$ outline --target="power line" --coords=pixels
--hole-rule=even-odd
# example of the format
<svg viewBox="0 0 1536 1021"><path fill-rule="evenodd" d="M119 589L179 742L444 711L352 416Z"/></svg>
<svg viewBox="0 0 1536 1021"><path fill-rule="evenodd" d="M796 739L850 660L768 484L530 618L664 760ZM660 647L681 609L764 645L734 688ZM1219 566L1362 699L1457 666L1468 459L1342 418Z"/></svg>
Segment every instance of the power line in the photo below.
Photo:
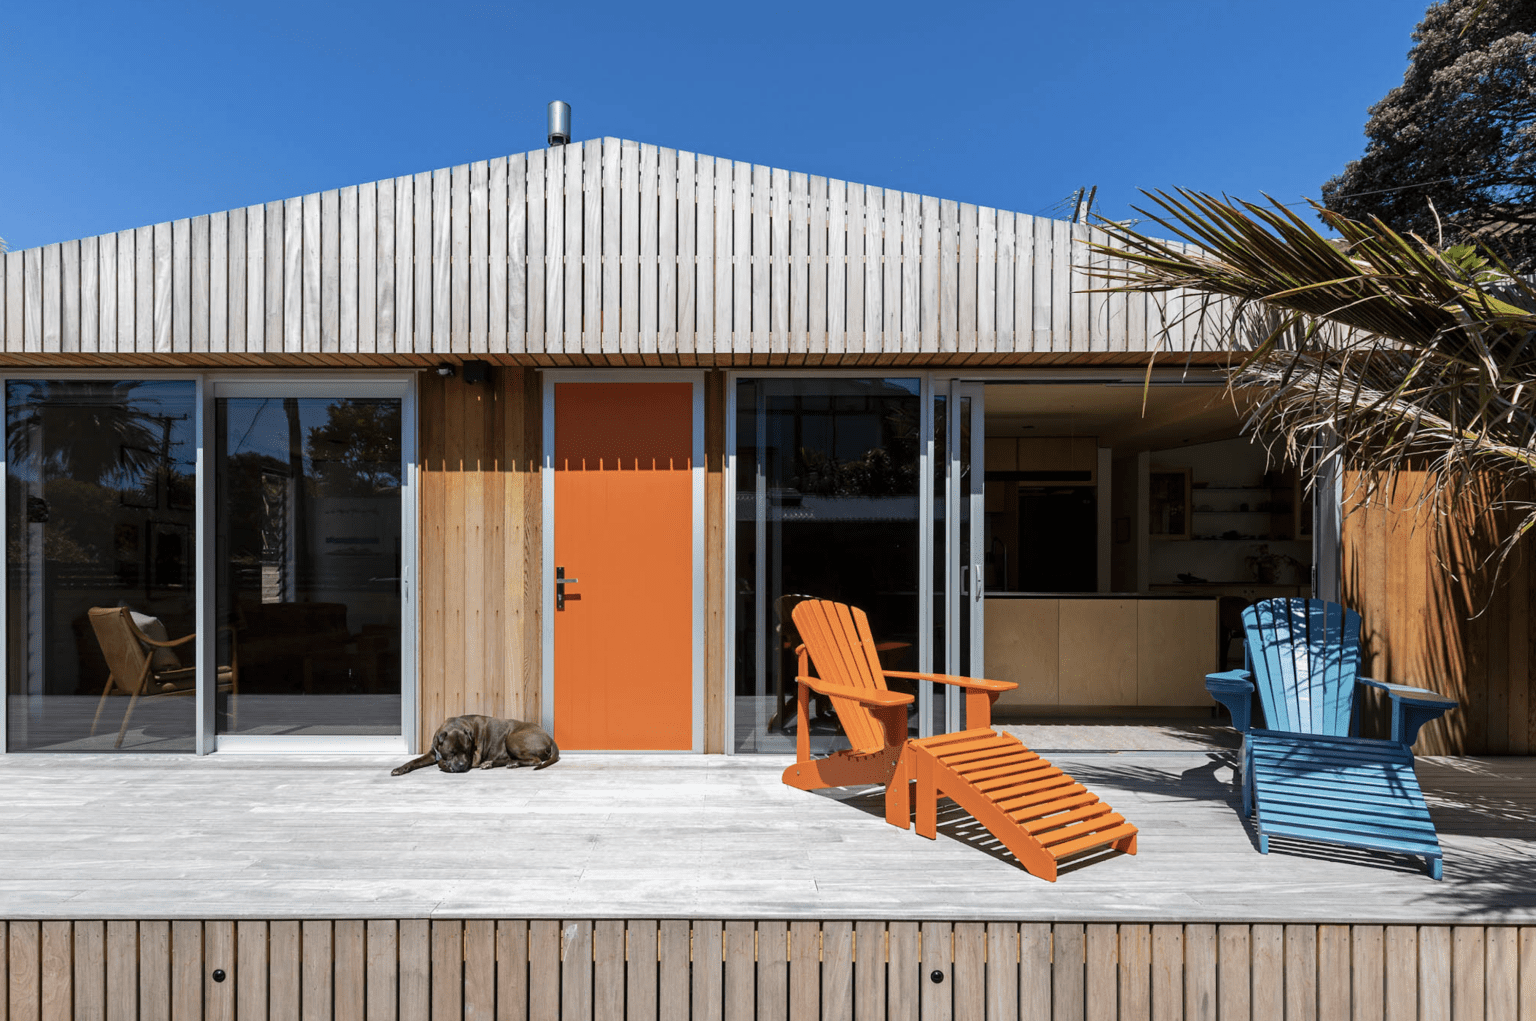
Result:
<svg viewBox="0 0 1536 1021"><path fill-rule="evenodd" d="M1349 198L1372 195L1391 193L1443 183L1453 182L1457 179L1449 177L1426 182L1422 182L1390 188L1345 193L1344 197ZM1304 200L1282 204L1286 206L1294 206L1304 204L1308 204L1310 200Z"/></svg>

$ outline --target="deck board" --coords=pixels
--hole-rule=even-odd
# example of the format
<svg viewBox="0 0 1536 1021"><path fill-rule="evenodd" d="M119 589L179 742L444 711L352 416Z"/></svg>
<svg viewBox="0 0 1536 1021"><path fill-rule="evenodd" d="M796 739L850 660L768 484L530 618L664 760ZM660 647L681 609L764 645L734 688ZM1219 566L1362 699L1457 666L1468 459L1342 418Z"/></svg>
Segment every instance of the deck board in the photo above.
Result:
<svg viewBox="0 0 1536 1021"><path fill-rule="evenodd" d="M391 778L392 757L5 755L0 764L0 917L15 919L119 918L751 918L1073 922L1533 924L1536 912L1536 759L1419 759L1418 772L1445 851L1445 880L1436 884L1410 858L1274 839L1268 857L1257 854L1250 829L1238 820L1230 765L1211 753L1056 753L1052 759L1141 829L1140 853L1065 867L1057 884L1026 875L973 821L941 810L939 840L928 841L885 824L878 795L801 793L779 782L785 756L568 755L549 771L493 770L452 777L431 769Z"/></svg>

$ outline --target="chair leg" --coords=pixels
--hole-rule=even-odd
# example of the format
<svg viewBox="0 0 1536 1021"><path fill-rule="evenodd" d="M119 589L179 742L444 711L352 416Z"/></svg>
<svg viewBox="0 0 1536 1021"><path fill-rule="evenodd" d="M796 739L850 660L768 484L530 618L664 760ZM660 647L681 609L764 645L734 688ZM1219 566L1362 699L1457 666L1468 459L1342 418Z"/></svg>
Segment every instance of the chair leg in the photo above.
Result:
<svg viewBox="0 0 1536 1021"><path fill-rule="evenodd" d="M144 668L132 693L115 743L113 748L120 748L133 710L139 697L145 686L150 664L146 658Z"/></svg>
<svg viewBox="0 0 1536 1021"><path fill-rule="evenodd" d="M1243 818L1251 818L1253 814L1254 793L1253 786L1253 763L1251 759L1251 754L1245 738L1241 759L1240 780L1242 790Z"/></svg>
<svg viewBox="0 0 1536 1021"><path fill-rule="evenodd" d="M902 829L908 829L911 824L914 794L912 789L913 775L910 750L903 748L892 778L885 789L885 817L887 822Z"/></svg>
<svg viewBox="0 0 1536 1021"><path fill-rule="evenodd" d="M108 697L114 686L114 680L109 671L109 677L105 685L95 714L90 732L90 736L94 736L102 713Z"/></svg>
<svg viewBox="0 0 1536 1021"><path fill-rule="evenodd" d="M1261 834L1259 837L1259 849L1261 854L1269 854L1269 836Z"/></svg>
<svg viewBox="0 0 1536 1021"><path fill-rule="evenodd" d="M915 758L916 786L916 830L918 835L936 840L937 790L933 759L928 754L917 754Z"/></svg>
<svg viewBox="0 0 1536 1021"><path fill-rule="evenodd" d="M1441 857L1427 858L1427 863L1429 867L1429 873L1432 879L1439 881L1443 879L1443 860Z"/></svg>

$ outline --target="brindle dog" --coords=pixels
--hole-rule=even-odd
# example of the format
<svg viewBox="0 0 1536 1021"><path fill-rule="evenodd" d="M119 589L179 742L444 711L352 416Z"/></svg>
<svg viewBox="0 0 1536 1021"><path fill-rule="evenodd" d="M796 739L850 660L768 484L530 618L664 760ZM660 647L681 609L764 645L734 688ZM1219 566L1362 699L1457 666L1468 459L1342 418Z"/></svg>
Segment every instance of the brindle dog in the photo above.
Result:
<svg viewBox="0 0 1536 1021"><path fill-rule="evenodd" d="M394 769L392 775L398 776L436 763L440 770L451 773L462 773L474 768L486 769L504 765L510 767L527 766L542 769L559 761L558 748L550 735L537 725L513 719L494 718L481 715L464 715L448 719L436 730L430 751Z"/></svg>

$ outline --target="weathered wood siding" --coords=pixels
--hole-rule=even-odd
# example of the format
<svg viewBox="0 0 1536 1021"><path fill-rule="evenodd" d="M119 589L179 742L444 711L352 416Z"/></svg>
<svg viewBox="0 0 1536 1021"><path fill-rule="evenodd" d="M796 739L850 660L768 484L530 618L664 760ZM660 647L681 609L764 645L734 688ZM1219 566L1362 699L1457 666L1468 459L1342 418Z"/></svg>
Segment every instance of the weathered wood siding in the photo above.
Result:
<svg viewBox="0 0 1536 1021"><path fill-rule="evenodd" d="M1514 1021L1536 1018L1536 929L1508 926L1260 925L639 920L389 920L0 921L0 1017L13 1021L302 1018L306 1021L598 1021L602 1019L790 1019L1013 1021L1145 1019L1331 1021Z"/></svg>
<svg viewBox="0 0 1536 1021"><path fill-rule="evenodd" d="M1494 586L1491 570L1482 563L1491 548L1491 519L1471 512L1452 520L1434 520L1421 504L1424 476L1404 473L1393 490L1367 506L1355 499L1345 515L1343 534L1344 601L1361 613L1366 673L1376 678L1431 688L1460 700L1461 706L1422 731L1416 749L1420 754L1529 755L1536 747L1532 668L1536 621L1531 612L1536 591L1536 572L1529 549L1508 562ZM1353 492L1357 479L1352 475L1345 480L1346 493ZM1486 507L1492 500L1467 500Z"/></svg>
<svg viewBox="0 0 1536 1021"><path fill-rule="evenodd" d="M1197 351L1211 347L1192 320L1181 321L1184 300L1089 293L1087 239L1103 235L1081 225L608 138L489 160L0 255L0 357L6 364L367 364L432 361L451 355L536 364L777 364L1087 360L1150 350Z"/></svg>
<svg viewBox="0 0 1536 1021"><path fill-rule="evenodd" d="M466 384L461 374L445 379L433 373L422 374L420 386L420 629L419 746L425 748L438 725L449 716L470 713L539 720L541 705L540 647L542 498L540 477L542 424L541 377L537 370L504 365L492 371L489 384ZM722 637L724 633L724 372L706 375L706 648L705 751L723 753L726 680Z"/></svg>
<svg viewBox="0 0 1536 1021"><path fill-rule="evenodd" d="M470 713L538 720L539 716L540 500L539 479L540 408L537 372L506 366L493 372L489 384L466 385L461 375L446 379L427 372L420 382L419 605L420 711L419 746L426 749L437 726L449 716Z"/></svg>

